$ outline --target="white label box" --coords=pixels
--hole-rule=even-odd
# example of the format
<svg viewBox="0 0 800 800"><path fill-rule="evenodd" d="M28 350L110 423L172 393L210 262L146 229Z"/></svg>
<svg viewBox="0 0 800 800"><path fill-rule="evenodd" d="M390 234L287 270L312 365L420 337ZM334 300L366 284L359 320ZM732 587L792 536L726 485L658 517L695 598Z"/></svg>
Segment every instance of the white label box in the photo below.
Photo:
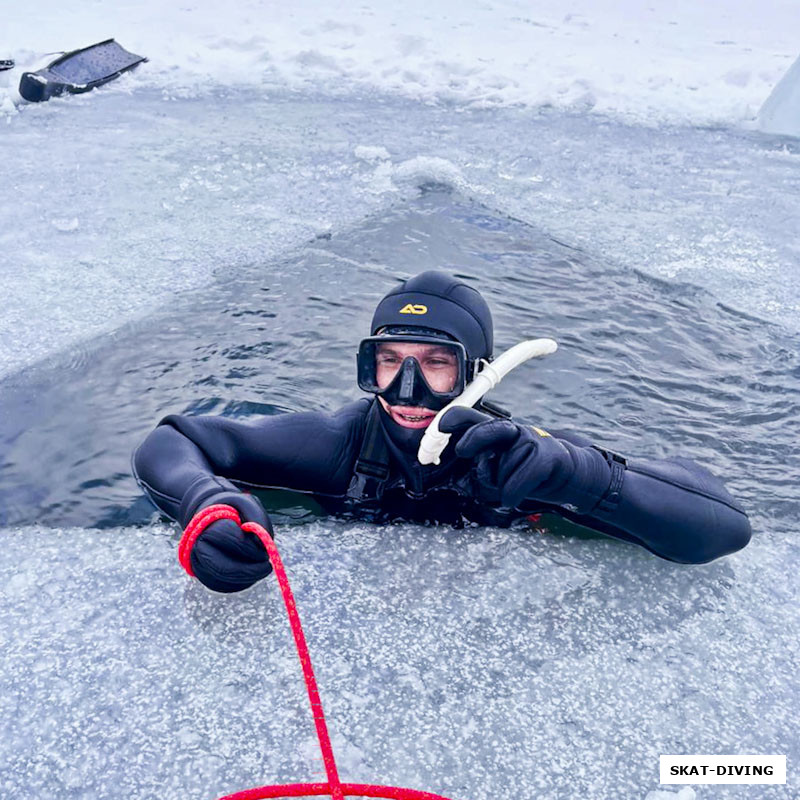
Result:
<svg viewBox="0 0 800 800"><path fill-rule="evenodd" d="M786 784L786 755L660 755L660 783L665 784Z"/></svg>

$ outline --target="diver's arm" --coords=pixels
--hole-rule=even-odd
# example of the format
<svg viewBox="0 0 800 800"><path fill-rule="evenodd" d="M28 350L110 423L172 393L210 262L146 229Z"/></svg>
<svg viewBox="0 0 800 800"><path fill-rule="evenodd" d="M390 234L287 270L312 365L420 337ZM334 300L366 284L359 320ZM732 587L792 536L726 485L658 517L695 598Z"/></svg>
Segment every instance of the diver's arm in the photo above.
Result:
<svg viewBox="0 0 800 800"><path fill-rule="evenodd" d="M250 420L236 420L215 416L189 416L171 415L165 418L134 453L133 462L134 473L143 490L164 513L185 525L197 509L214 493L238 491L234 483L251 487L277 487L324 494L343 493L346 489L369 401L361 400L346 406L335 413L307 412L276 415Z"/></svg>
<svg viewBox="0 0 800 800"><path fill-rule="evenodd" d="M749 520L716 476L686 458L660 461L628 460L586 444L586 440L569 440L508 420L494 420L473 409L454 409L443 416L439 426L444 432L466 432L456 446L456 455L474 460L478 487L495 487L495 501L508 508L547 508L588 527L639 544L664 558L685 563L703 563L743 548L751 538Z"/></svg>
<svg viewBox="0 0 800 800"><path fill-rule="evenodd" d="M163 421L152 431L134 453L132 463L133 473L139 485L152 502L168 517L180 521L180 506L190 487L201 478L215 480L214 469L199 447L173 427ZM236 488L231 485L225 488Z"/></svg>
<svg viewBox="0 0 800 800"><path fill-rule="evenodd" d="M706 469L688 459L649 460L624 458L594 447L578 447L561 438L560 443L570 454L570 460L578 466L576 477L560 489L540 489L529 499L555 500L558 512L573 521L606 534L640 544L663 558L682 563L705 563L743 548L750 541L751 529L747 516L725 488L723 482ZM593 462L587 471L586 462Z"/></svg>

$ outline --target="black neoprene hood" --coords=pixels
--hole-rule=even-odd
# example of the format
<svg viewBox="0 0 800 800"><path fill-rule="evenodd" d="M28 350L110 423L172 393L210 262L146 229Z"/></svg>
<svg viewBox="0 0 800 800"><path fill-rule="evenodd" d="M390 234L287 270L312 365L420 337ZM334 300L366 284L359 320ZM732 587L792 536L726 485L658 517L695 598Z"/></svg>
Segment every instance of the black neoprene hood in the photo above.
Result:
<svg viewBox="0 0 800 800"><path fill-rule="evenodd" d="M388 293L379 303L372 319L371 334L375 335L381 329L388 326L417 327L440 331L450 336L463 344L470 359L490 358L493 350L493 326L491 313L487 303L477 290L463 282L443 272L430 270L410 278Z"/></svg>

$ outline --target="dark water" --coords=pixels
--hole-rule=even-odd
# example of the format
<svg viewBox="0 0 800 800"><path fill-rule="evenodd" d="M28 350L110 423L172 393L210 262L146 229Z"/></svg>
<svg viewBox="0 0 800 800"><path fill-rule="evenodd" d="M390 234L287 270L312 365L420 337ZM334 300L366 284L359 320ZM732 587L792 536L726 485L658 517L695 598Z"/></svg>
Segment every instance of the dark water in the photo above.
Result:
<svg viewBox="0 0 800 800"><path fill-rule="evenodd" d="M2 382L0 524L103 527L146 522L152 514L129 475L129 453L166 413L271 414L319 408L334 409L357 396L354 353L378 299L399 279L428 268L448 267L484 292L495 314L497 352L524 338L548 335L560 341L557 355L517 370L493 396L519 416L552 428L572 428L626 454L659 457L675 454L694 458L721 475L754 516L756 535L790 528L800 509L796 487L800 473L800 361L795 342L779 328L723 306L705 292L609 267L522 224L441 192L430 191L411 207L400 207L349 232L311 243L295 257L276 264L254 265L234 279L209 286L144 321Z"/></svg>
<svg viewBox="0 0 800 800"><path fill-rule="evenodd" d="M358 525L318 519L288 493L272 498L281 546L306 625L342 771L346 779L396 783L465 798L642 798L657 785L658 753L787 753L790 766L800 755L795 715L798 700L797 521L800 504L800 360L793 339L780 328L721 305L706 292L610 267L519 222L432 187L417 201L306 247L280 263L257 264L113 335L60 355L0 383L0 538L0 648L0 785L9 797L211 797L273 780L307 780L315 751L291 645L273 583L231 599L213 596L178 572L170 530L156 524L129 473L129 454L162 415L173 412L251 415L336 407L356 397L355 351L377 301L394 282L424 269L449 267L484 292L495 314L497 351L525 337L552 336L561 343L557 355L520 367L492 396L517 416L553 428L573 428L626 455L693 457L721 476L751 514L755 539L745 551L701 568L681 568L617 541L512 531ZM793 776L786 787L717 787L697 797L790 799L799 787Z"/></svg>

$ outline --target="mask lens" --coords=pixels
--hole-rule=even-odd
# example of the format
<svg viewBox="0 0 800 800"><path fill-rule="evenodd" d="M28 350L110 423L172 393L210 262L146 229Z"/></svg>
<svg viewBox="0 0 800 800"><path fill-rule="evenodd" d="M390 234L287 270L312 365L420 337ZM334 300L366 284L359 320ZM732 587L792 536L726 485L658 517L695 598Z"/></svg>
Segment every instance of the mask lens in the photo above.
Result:
<svg viewBox="0 0 800 800"><path fill-rule="evenodd" d="M410 357L416 360L424 378L431 390L437 394L451 393L455 388L459 377L460 367L457 349L447 344L429 344L402 342L378 343L375 348L375 378L379 391L387 388L396 377L406 359Z"/></svg>
<svg viewBox="0 0 800 800"><path fill-rule="evenodd" d="M366 391L382 394L386 391L408 393L407 383L419 383L424 391L439 397L451 399L463 391L466 374L466 359L464 349L460 343L443 341L419 336L410 336L406 338L377 336L362 340L358 355L358 367L359 387Z"/></svg>

